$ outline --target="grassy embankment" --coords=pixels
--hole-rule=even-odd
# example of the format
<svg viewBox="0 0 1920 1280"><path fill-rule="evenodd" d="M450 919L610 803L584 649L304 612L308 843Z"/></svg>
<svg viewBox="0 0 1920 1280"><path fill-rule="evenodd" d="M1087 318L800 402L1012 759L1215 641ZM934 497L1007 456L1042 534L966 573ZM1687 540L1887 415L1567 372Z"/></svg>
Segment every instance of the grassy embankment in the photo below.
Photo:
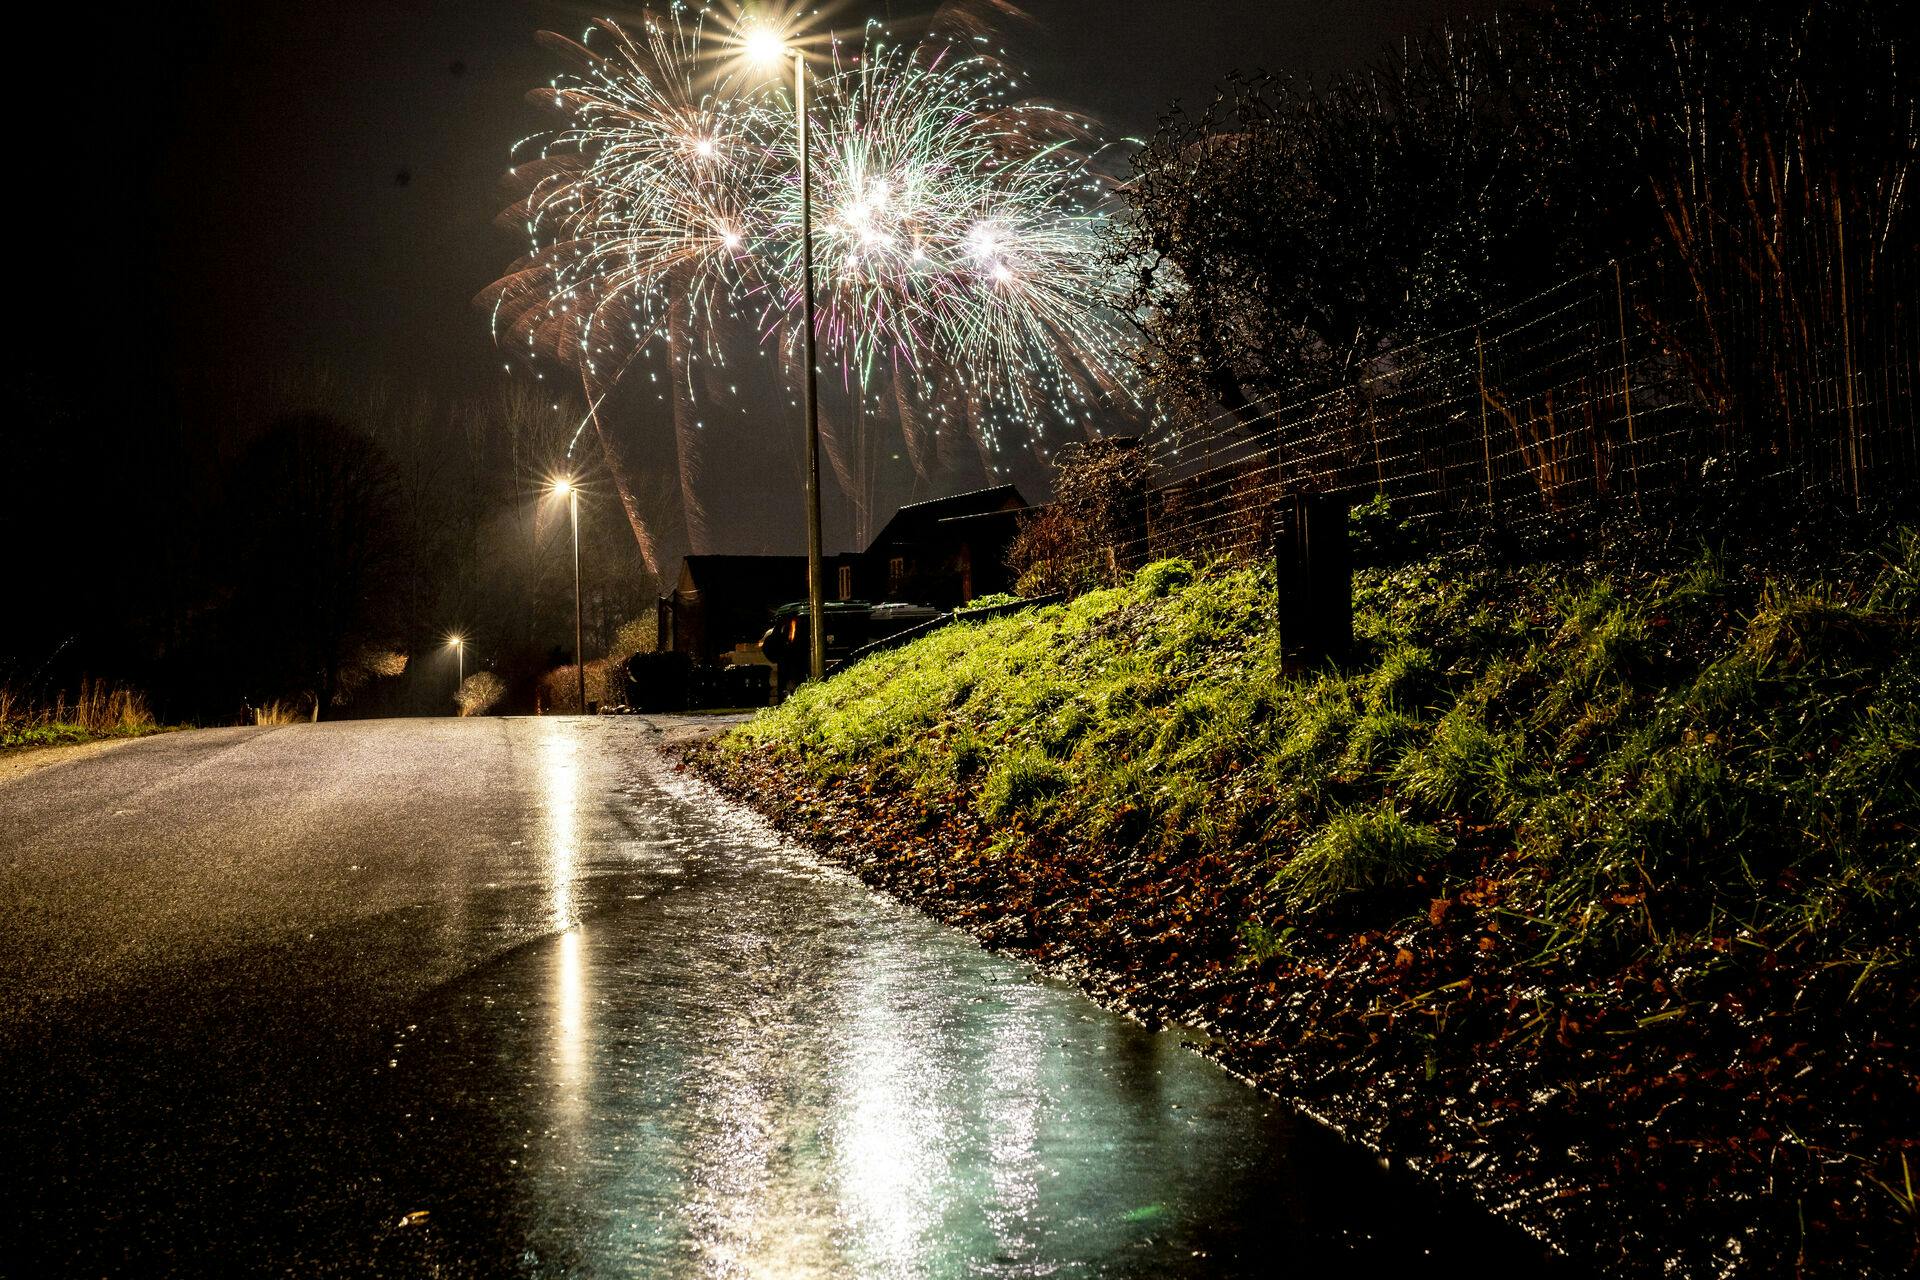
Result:
<svg viewBox="0 0 1920 1280"><path fill-rule="evenodd" d="M154 721L144 696L135 690L101 681L83 681L76 697L70 702L62 692L50 703L29 698L8 687L0 686L0 750L84 742L106 738L133 737L159 732L166 728Z"/></svg>
<svg viewBox="0 0 1920 1280"><path fill-rule="evenodd" d="M1684 1273L1898 1275L1916 1260L1920 1176L1920 1033L1915 928L1920 922L1920 535L1905 530L1885 546L1794 574L1748 572L1713 554L1660 572L1503 568L1472 552L1359 575L1356 657L1342 668L1295 679L1280 674L1269 571L1160 562L1125 586L980 626L955 626L811 687L694 758L694 764L891 889L1142 1014L1208 1029L1230 1063L1427 1168L1458 1171L1486 1197L1579 1255L1630 1271L1668 1258Z"/></svg>

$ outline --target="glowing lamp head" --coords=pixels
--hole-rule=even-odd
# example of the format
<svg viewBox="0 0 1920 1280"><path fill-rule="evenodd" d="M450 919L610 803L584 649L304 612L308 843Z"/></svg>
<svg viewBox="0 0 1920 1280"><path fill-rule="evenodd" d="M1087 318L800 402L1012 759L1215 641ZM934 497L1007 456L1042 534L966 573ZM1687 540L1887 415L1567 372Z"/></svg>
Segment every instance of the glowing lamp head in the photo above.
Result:
<svg viewBox="0 0 1920 1280"><path fill-rule="evenodd" d="M464 637L456 633L448 637L447 643L449 647L459 648L464 646Z"/></svg>
<svg viewBox="0 0 1920 1280"><path fill-rule="evenodd" d="M778 30L764 23L756 23L747 29L742 38L741 44L747 58L754 63L763 67L772 67L784 58L787 52L785 41Z"/></svg>
<svg viewBox="0 0 1920 1280"><path fill-rule="evenodd" d="M564 497L574 493L574 486L570 478L558 478L551 484L551 491L554 495Z"/></svg>

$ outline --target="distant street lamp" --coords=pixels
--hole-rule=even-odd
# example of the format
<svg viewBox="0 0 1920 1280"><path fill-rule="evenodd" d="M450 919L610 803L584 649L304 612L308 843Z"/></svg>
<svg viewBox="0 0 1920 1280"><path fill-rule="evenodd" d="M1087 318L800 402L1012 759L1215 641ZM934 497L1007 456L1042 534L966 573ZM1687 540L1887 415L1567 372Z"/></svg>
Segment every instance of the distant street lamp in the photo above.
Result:
<svg viewBox="0 0 1920 1280"><path fill-rule="evenodd" d="M448 638L448 645L456 650L457 660L456 703L458 703L460 691L464 683L464 637L456 632Z"/></svg>
<svg viewBox="0 0 1920 1280"><path fill-rule="evenodd" d="M552 482L551 493L568 498L572 535L574 582L575 589L574 662L576 669L577 699L580 714L586 714L586 700L584 694L584 668L582 648L582 608L580 554L578 519L578 488L570 477L563 477Z"/></svg>
<svg viewBox="0 0 1920 1280"><path fill-rule="evenodd" d="M806 441L806 485L810 654L811 676L818 680L825 676L824 585L819 469L819 440L815 338L815 309L812 241L810 152L805 57L800 50L792 50L802 220L803 311ZM742 28L738 39L748 59L770 69L789 51L781 31L763 21L754 21Z"/></svg>

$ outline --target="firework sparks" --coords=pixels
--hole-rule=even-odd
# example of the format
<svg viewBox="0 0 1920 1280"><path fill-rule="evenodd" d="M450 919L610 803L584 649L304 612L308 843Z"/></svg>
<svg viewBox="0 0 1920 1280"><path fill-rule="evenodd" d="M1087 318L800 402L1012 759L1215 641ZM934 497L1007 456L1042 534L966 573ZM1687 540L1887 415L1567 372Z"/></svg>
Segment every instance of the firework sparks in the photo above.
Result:
<svg viewBox="0 0 1920 1280"><path fill-rule="evenodd" d="M1015 77L976 47L940 37L899 45L871 23L856 42L834 43L811 85L817 324L820 359L860 401L859 413L894 411L915 467L927 465L926 432L968 432L990 455L1014 429L1037 444L1049 421L1082 429L1092 404L1121 385L1123 337L1101 300L1111 295L1094 241L1108 196L1084 120L1018 99ZM798 374L801 200L790 91L740 58L713 52L727 43L713 11L675 3L630 26L602 20L580 42L554 40L578 67L537 96L567 119L515 166L529 193L511 212L528 234L531 253L487 294L502 345L574 365L593 399L662 339L684 475L698 471L689 403L714 389L713 371L739 359L742 335L754 335L776 381ZM690 518L697 502L690 481L683 486Z"/></svg>

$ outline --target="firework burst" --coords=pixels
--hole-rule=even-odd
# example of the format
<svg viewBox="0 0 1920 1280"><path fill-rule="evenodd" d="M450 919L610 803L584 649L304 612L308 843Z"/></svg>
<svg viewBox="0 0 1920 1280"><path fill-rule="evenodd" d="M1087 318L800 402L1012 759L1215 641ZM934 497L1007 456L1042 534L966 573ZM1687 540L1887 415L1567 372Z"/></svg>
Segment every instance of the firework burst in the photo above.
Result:
<svg viewBox="0 0 1920 1280"><path fill-rule="evenodd" d="M1069 113L1014 100L1015 80L994 59L937 41L916 47L893 45L872 28L859 53L824 78L821 104L825 141L817 150L816 252L822 345L850 379L871 385L878 370L965 370L981 396L1029 420L1079 400L1077 380L1060 376L1062 361L1090 360L1106 377L1117 370L1118 337L1101 303L1105 289L1094 241L1107 192L1089 164L1087 127ZM781 262L779 307L771 319L786 333L799 309L798 184L785 182L773 207L766 249ZM777 174L796 170L788 130Z"/></svg>
<svg viewBox="0 0 1920 1280"><path fill-rule="evenodd" d="M990 473L994 453L1010 442L1042 443L1049 427L1085 431L1094 405L1120 388L1124 349L1095 240L1110 194L1085 120L1019 99L1017 78L973 41L942 34L906 45L871 23L856 41L836 42L815 62L809 98L819 361L835 371L852 400L847 417L895 419L907 456L923 480L942 455L931 437L957 433L973 438ZM801 199L790 88L725 54L731 32L712 10L679 3L644 11L638 23L597 22L580 42L548 37L576 66L536 97L566 117L562 129L524 145L514 168L527 194L508 214L527 233L531 253L485 295L502 346L573 366L594 403L642 356L664 347L691 542L698 516L699 437L689 405L737 383L713 376L743 359L743 347L770 358L773 383L790 388L799 370ZM828 451L843 489L860 487L845 441L829 428Z"/></svg>

